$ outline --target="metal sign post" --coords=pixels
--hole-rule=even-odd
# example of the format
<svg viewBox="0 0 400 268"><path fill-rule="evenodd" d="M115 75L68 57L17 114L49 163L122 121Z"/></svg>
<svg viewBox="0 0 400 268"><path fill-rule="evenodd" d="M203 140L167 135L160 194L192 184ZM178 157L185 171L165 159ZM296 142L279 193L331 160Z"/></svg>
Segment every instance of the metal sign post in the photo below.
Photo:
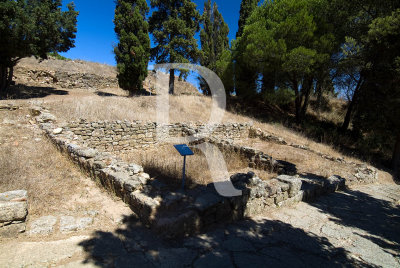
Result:
<svg viewBox="0 0 400 268"><path fill-rule="evenodd" d="M194 155L194 154L190 148L185 144L181 144L179 145L174 145L174 146L176 149L180 154L180 155L184 157L183 168L182 173L182 190L184 190L185 184L185 178L186 160L186 156Z"/></svg>

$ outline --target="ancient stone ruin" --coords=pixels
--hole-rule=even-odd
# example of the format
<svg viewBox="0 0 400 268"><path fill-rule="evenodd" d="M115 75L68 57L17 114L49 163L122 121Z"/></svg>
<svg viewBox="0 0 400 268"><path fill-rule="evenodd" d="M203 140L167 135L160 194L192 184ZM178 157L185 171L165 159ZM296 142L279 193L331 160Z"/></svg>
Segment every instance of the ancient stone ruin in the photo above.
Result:
<svg viewBox="0 0 400 268"><path fill-rule="evenodd" d="M251 124L226 124L210 126L198 124L173 124L160 126L162 130L171 136L184 137L191 135L200 135L193 144L207 142L215 145L222 150L227 150L242 154L248 162L248 166L260 170L270 170L280 174L276 178L269 180L261 180L254 171L243 174L237 174L225 179L231 181L235 188L242 191L242 196L222 197L217 193L213 184L199 185L183 192L149 176L141 166L134 163L125 163L113 153L137 149L145 149L160 145L164 141L156 137L157 123L130 122L126 121L106 122L88 122L84 120L57 125L53 116L47 112L36 108L37 121L47 136L56 146L63 153L101 185L127 203L144 224L158 233L169 237L184 236L204 231L219 223L229 222L257 215L272 208L291 205L297 202L314 200L318 196L344 188L347 183L357 183L364 180L369 182L376 180L376 171L368 167L355 167L357 174L363 174L359 180L349 181L334 175L328 178L301 177L297 175L295 165L275 159L255 149L234 144L234 140L258 135L266 139L266 135L252 128ZM282 139L268 137L278 142L284 142ZM204 130L208 137L199 134Z"/></svg>
<svg viewBox="0 0 400 268"><path fill-rule="evenodd" d="M25 222L28 214L27 191L23 190L18 190L16 191L11 191L3 193L0 193L0 232L1 236L6 237L11 236L15 234L24 232L26 228Z"/></svg>

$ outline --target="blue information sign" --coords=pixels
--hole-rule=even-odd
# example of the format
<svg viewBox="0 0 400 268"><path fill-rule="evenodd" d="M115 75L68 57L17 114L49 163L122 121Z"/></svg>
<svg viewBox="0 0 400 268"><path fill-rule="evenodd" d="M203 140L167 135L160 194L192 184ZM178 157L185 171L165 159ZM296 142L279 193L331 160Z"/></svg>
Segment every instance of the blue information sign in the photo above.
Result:
<svg viewBox="0 0 400 268"><path fill-rule="evenodd" d="M174 146L176 149L181 155L182 156L187 156L194 155L194 154L190 148L185 144L181 144L179 145L174 145Z"/></svg>
<svg viewBox="0 0 400 268"><path fill-rule="evenodd" d="M185 184L185 172L186 160L186 156L189 156L194 155L194 154L190 148L185 144L182 144L178 145L174 145L174 146L179 153L184 157L183 167L182 174L182 190L184 190Z"/></svg>

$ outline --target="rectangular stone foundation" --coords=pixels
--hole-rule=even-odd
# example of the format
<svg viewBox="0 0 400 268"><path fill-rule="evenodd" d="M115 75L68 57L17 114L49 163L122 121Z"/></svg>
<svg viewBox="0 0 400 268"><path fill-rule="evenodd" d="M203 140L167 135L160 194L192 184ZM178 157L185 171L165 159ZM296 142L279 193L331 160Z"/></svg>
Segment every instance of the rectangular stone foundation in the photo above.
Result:
<svg viewBox="0 0 400 268"><path fill-rule="evenodd" d="M161 182L151 179L149 175L144 172L142 167L135 164L126 163L110 153L87 147L77 145L73 142L80 141L75 132L67 130L55 133L56 126L51 123L42 123L41 127L45 132L48 138L65 154L85 172L100 184L128 204L146 226L165 236L172 237L191 235L208 229L217 224L233 221L258 215L270 209L283 206L289 206L302 200L308 200L319 194L333 191L344 187L344 179L337 177L332 177L325 180L303 179L297 176L282 175L268 181L263 181L252 172L245 174L234 174L230 179L235 188L242 191L242 195L234 197L222 197L217 193L213 184L197 187L184 193L165 190L159 186ZM243 151L257 165L273 168L274 160L251 148L238 147L220 140L214 137L211 141L222 149L226 146L231 146L235 150ZM286 173L285 166L278 165L282 172Z"/></svg>

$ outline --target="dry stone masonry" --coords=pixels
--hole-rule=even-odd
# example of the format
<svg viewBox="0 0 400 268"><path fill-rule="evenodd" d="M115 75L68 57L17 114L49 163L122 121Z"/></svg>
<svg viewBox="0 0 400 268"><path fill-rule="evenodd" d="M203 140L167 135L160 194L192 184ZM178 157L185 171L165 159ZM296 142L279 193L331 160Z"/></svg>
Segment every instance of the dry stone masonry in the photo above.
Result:
<svg viewBox="0 0 400 268"><path fill-rule="evenodd" d="M0 232L1 236L9 237L14 235L18 233L25 232L25 221L27 217L28 213L27 195L27 191L23 190L19 190L2 193L0 193Z"/></svg>
<svg viewBox="0 0 400 268"><path fill-rule="evenodd" d="M138 149L146 149L163 142L168 137L183 137L203 133L207 136L211 136L222 139L237 140L249 137L250 124L224 124L213 126L208 126L200 124L188 124L180 123L164 125L159 125L156 123L144 123L140 121L128 122L130 121L117 121L111 122L107 121L89 122L82 120L81 121L69 123L65 128L71 131L82 140L84 145L88 147L105 151L116 152L126 151ZM158 131L162 136L157 136Z"/></svg>
<svg viewBox="0 0 400 268"><path fill-rule="evenodd" d="M335 176L329 178L311 177L303 177L295 175L296 171L289 163L276 160L261 152L250 148L233 145L232 140L249 137L250 126L245 124L226 124L215 127L211 134L211 138L198 141L207 141L217 145L222 150L232 150L246 156L250 166L278 172L280 175L274 179L266 181L262 180L252 172L245 174L235 174L229 179L237 189L242 190L243 195L235 197L222 197L217 193L213 184L197 186L184 192L178 191L158 180L152 178L144 171L142 167L133 163L126 163L108 151L116 151L127 150L132 147L137 148L146 148L156 145L159 141L154 138L156 124L152 123L128 122L93 122L81 121L68 124L61 127L55 124L52 116L47 112L42 113L36 118L42 129L55 145L85 172L100 184L128 204L146 226L163 235L170 237L190 235L206 230L215 225L224 222L230 222L244 218L258 215L272 208L291 205L302 200L312 200L320 195L342 189L345 185L345 179ZM179 136L196 135L200 129L208 126L180 124L165 125L165 130L172 136Z"/></svg>

